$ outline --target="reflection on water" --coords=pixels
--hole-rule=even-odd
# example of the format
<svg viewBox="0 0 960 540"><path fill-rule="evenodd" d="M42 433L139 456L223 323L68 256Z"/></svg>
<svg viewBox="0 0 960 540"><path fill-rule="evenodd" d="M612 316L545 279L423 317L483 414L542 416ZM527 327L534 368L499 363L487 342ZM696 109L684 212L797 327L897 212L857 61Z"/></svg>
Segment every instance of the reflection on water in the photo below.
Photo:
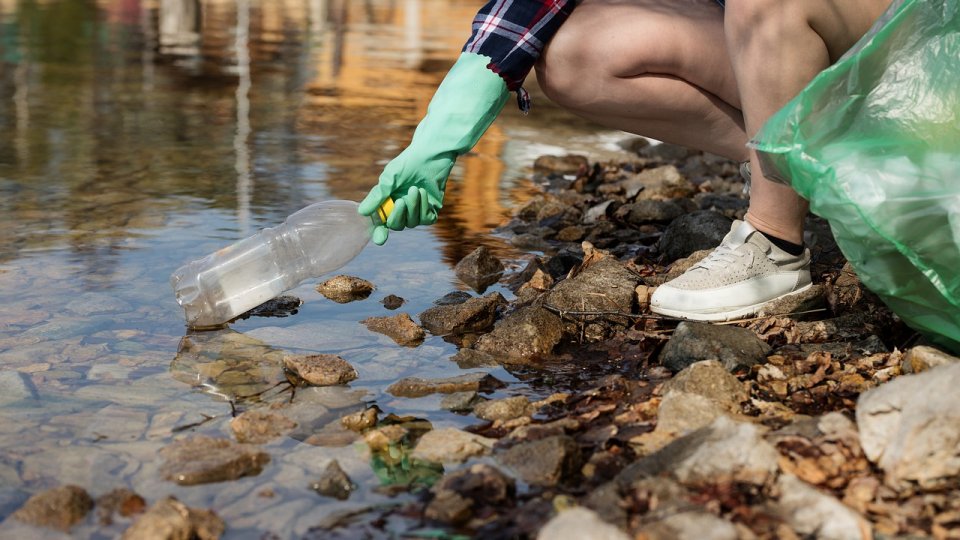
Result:
<svg viewBox="0 0 960 540"><path fill-rule="evenodd" d="M308 481L323 463L336 458L360 487L348 504L381 504L392 499L369 488L381 483L428 482L438 470L406 460L404 447L371 454L339 425L340 416L375 404L387 413L428 419L433 426L460 426L469 420L438 410L438 399L403 400L383 393L389 382L406 375L437 377L461 373L449 359L456 349L437 337L408 350L358 324L362 318L389 314L378 301L391 292L407 299L403 311L416 315L457 284L449 266L482 242L508 258L518 255L489 234L530 191L527 168L535 154L569 149L601 151L620 135L600 134L557 112L538 97L533 116L525 119L509 107L472 153L456 164L439 224L393 235L385 248L369 248L343 270L373 281L379 288L367 301L341 305L326 301L307 284L293 291L305 301L295 317L239 321L227 333L184 335L183 320L166 282L174 268L280 220L308 203L325 198L360 199L385 165L408 141L437 84L458 54L480 0L52 0L41 2L0 0L0 366L0 519L4 519L30 495L46 487L75 482L96 496L119 486L132 487L152 501L171 493L190 505L215 508L234 538L302 534L339 507L310 491ZM223 485L182 487L161 480L156 452L185 431L230 436L228 420L236 410L287 402L302 427L291 437L266 445L273 462L261 475ZM280 358L288 352L337 353L357 367L361 377L347 388L285 390ZM6 518L0 536L31 534ZM78 537L91 537L98 528L91 521L73 530Z"/></svg>

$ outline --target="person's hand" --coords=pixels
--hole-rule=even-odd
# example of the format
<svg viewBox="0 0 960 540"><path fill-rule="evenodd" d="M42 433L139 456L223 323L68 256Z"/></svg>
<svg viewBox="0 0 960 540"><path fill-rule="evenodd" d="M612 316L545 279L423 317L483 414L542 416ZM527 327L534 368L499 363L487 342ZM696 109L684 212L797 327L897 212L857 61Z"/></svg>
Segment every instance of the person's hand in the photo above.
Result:
<svg viewBox="0 0 960 540"><path fill-rule="evenodd" d="M389 229L398 230L436 223L442 205L447 178L457 157L470 150L477 142L502 109L508 97L506 85L499 75L487 68L489 58L471 53L463 53L448 73L429 104L427 114L417 127L410 145L385 167L377 184L359 205L358 213L368 216L374 214L383 202L391 197L396 205L384 224L375 227L372 238L375 244L382 245L387 240Z"/></svg>

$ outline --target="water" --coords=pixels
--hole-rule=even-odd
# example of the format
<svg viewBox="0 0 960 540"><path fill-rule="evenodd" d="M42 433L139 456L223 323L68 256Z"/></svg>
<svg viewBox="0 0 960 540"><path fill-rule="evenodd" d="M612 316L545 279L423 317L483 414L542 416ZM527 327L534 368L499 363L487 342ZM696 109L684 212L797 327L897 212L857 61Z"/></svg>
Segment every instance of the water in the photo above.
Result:
<svg viewBox="0 0 960 540"><path fill-rule="evenodd" d="M479 0L286 0L282 2L138 0L22 2L0 0L0 231L0 482L0 536L32 536L7 516L32 494L57 485L76 483L96 497L116 487L130 487L153 502L170 493L191 506L214 509L228 523L227 539L301 536L334 511L394 501L379 488L404 474L432 478L438 472L429 467L400 471L397 456L380 456L335 430L339 416L375 402L384 412L426 419L435 427L468 425L471 419L438 410L439 398L397 399L383 390L402 376L442 377L462 373L450 359L456 348L433 336L416 348L404 348L358 323L366 317L392 314L378 302L389 293L408 300L401 310L416 315L442 294L460 288L451 265L482 243L510 262L522 256L488 232L530 195L529 168L535 155L573 150L597 156L615 152L620 133L601 132L557 111L534 92L534 114L524 119L511 105L473 152L455 167L439 224L392 235L385 247L369 246L341 272L371 280L378 288L368 300L341 305L322 298L309 282L293 291L305 302L296 315L283 319L250 318L219 332L189 334L166 279L177 267L275 224L310 202L329 198L359 200L409 138L443 73L456 57ZM291 398L278 365L284 353L317 352L338 354L358 368L359 379L347 387L298 391L293 403L301 428L293 435L265 446L273 461L260 475L228 483L181 487L158 477L158 451L177 437L190 432L229 437L231 413ZM360 488L346 503L323 498L308 489L323 464L335 457ZM72 530L73 537L113 537L126 526L99 527L92 518ZM516 384L501 395L523 388L506 370L492 370L497 377Z"/></svg>

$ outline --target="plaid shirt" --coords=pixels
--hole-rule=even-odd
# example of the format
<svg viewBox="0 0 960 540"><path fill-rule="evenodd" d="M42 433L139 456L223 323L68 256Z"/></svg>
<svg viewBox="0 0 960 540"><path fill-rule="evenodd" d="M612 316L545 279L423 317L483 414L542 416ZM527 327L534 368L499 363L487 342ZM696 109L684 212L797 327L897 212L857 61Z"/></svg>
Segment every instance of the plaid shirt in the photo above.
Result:
<svg viewBox="0 0 960 540"><path fill-rule="evenodd" d="M488 67L502 77L508 89L518 91L518 101L522 110L529 110L529 99L521 85L549 41L574 9L577 0L490 0L478 13L473 22L473 34L462 51L490 57L491 61Z"/></svg>

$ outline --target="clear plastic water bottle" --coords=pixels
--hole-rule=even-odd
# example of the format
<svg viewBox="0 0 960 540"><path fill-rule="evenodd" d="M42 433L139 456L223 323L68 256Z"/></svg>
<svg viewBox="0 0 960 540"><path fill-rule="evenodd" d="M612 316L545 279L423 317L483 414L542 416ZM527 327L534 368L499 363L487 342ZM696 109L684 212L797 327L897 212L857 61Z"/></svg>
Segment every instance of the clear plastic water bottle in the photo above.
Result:
<svg viewBox="0 0 960 540"><path fill-rule="evenodd" d="M170 279L178 303L184 310L187 323L194 328L217 327L296 286L307 279L320 276L341 267L358 255L369 240L373 227L384 222L394 205L389 199L371 218L357 214L358 204L351 201L333 200L315 203L292 214L280 225L262 230L254 235L181 267L173 273Z"/></svg>

